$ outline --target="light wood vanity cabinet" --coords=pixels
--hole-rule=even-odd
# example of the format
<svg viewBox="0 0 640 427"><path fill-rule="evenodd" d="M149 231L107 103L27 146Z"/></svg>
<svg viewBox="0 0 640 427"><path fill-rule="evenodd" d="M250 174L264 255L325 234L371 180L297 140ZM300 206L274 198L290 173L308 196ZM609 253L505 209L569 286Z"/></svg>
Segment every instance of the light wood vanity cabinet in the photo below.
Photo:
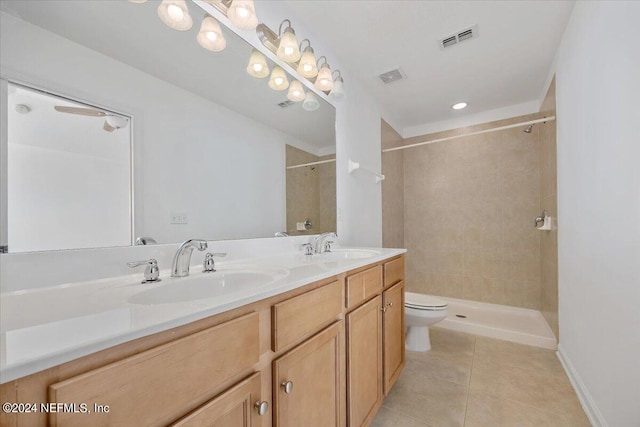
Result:
<svg viewBox="0 0 640 427"><path fill-rule="evenodd" d="M172 427L260 427L268 409L268 402L260 400L261 390L261 382L260 373L256 373L248 378L175 423L171 424Z"/></svg>
<svg viewBox="0 0 640 427"><path fill-rule="evenodd" d="M333 324L305 342L274 361L273 379L274 383L274 426L279 427L336 427L343 426L342 411L344 397L342 392L344 359L343 338L343 323L340 321Z"/></svg>
<svg viewBox="0 0 640 427"><path fill-rule="evenodd" d="M374 264L306 285L300 288L172 329L131 341L4 384L0 387L0 395L7 402L83 402L109 405L109 413L76 414L72 413L0 414L0 424L10 426L105 426L112 425L129 426L286 427L297 426L340 427L369 425L404 365L404 262L401 256L388 261Z"/></svg>
<svg viewBox="0 0 640 427"><path fill-rule="evenodd" d="M405 363L404 343L405 339L404 316L404 259L402 256L377 266L346 277L347 295L345 305L348 310L346 317L347 329L347 395L348 417L350 427L369 425L380 406L384 397L388 393L398 377Z"/></svg>
<svg viewBox="0 0 640 427"><path fill-rule="evenodd" d="M348 314L346 319L348 340L347 367L348 395L348 417L350 426L360 426L365 424L367 420L372 419L383 398L383 379L382 348L383 344L382 323L382 296L377 296Z"/></svg>
<svg viewBox="0 0 640 427"><path fill-rule="evenodd" d="M384 370L384 394L387 395L400 374L405 363L405 339L404 294L404 282L402 281L387 289L383 294L383 306L385 309L383 314Z"/></svg>
<svg viewBox="0 0 640 427"><path fill-rule="evenodd" d="M49 387L50 402L77 402L105 404L109 406L109 412L92 417L91 425L162 425L180 410L221 384L248 369L259 361L259 317L256 312L238 318L99 368L54 384ZM50 413L51 425L72 426L87 426L87 419L72 412Z"/></svg>

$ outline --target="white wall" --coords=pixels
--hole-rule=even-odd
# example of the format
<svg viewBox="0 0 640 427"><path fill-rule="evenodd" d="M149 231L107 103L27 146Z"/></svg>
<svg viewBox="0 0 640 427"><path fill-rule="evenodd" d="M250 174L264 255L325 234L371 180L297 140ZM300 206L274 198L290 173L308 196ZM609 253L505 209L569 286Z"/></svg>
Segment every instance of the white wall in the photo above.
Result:
<svg viewBox="0 0 640 427"><path fill-rule="evenodd" d="M640 29L640 2L577 2L560 47L557 59L558 216L560 354L566 363L594 425L617 427L640 426L640 132L638 126L640 122Z"/></svg>
<svg viewBox="0 0 640 427"><path fill-rule="evenodd" d="M122 63L3 13L2 18L2 72L6 77L15 78L82 100L133 116L136 175L136 235L152 236L160 242L177 242L189 237L201 237L209 240L269 236L285 227L285 144L300 146L300 142L285 134L146 74ZM169 213L188 213L188 225L169 225Z"/></svg>

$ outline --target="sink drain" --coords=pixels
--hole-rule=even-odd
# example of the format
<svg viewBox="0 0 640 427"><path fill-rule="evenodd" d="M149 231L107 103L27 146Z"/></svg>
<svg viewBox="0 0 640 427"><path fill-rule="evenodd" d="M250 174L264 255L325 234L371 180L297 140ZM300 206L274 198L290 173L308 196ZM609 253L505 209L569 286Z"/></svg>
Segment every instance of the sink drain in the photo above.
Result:
<svg viewBox="0 0 640 427"><path fill-rule="evenodd" d="M467 316L465 315L459 314L454 315L459 318L467 318Z"/></svg>

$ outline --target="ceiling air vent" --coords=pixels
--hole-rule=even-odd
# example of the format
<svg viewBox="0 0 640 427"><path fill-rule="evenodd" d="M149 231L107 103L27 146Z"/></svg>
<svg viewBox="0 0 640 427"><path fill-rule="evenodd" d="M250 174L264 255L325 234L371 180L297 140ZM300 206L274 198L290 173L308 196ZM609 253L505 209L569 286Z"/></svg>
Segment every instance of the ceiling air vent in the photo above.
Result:
<svg viewBox="0 0 640 427"><path fill-rule="evenodd" d="M377 77L385 84L389 84L397 81L402 80L407 78L403 71L399 68L397 68L381 74Z"/></svg>
<svg viewBox="0 0 640 427"><path fill-rule="evenodd" d="M289 100L285 100L285 101L278 103L277 105L282 108L286 108L294 104L294 102Z"/></svg>
<svg viewBox="0 0 640 427"><path fill-rule="evenodd" d="M438 41L440 48L444 49L460 43L467 40L478 37L478 31L477 24L471 27L457 32Z"/></svg>

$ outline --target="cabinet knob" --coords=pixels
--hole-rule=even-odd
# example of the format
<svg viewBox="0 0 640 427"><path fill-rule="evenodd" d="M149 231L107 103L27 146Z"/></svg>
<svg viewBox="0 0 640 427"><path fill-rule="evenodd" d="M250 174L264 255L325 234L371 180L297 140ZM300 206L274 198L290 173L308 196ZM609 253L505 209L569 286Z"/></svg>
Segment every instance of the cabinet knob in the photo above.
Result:
<svg viewBox="0 0 640 427"><path fill-rule="evenodd" d="M393 302L390 302L386 305L390 308L393 307Z"/></svg>
<svg viewBox="0 0 640 427"><path fill-rule="evenodd" d="M293 382L291 381L284 381L279 385L284 389L285 393L289 394L292 392L293 386Z"/></svg>
<svg viewBox="0 0 640 427"><path fill-rule="evenodd" d="M264 401L256 401L254 405L254 407L260 416L264 416L267 412L269 407L268 402Z"/></svg>

